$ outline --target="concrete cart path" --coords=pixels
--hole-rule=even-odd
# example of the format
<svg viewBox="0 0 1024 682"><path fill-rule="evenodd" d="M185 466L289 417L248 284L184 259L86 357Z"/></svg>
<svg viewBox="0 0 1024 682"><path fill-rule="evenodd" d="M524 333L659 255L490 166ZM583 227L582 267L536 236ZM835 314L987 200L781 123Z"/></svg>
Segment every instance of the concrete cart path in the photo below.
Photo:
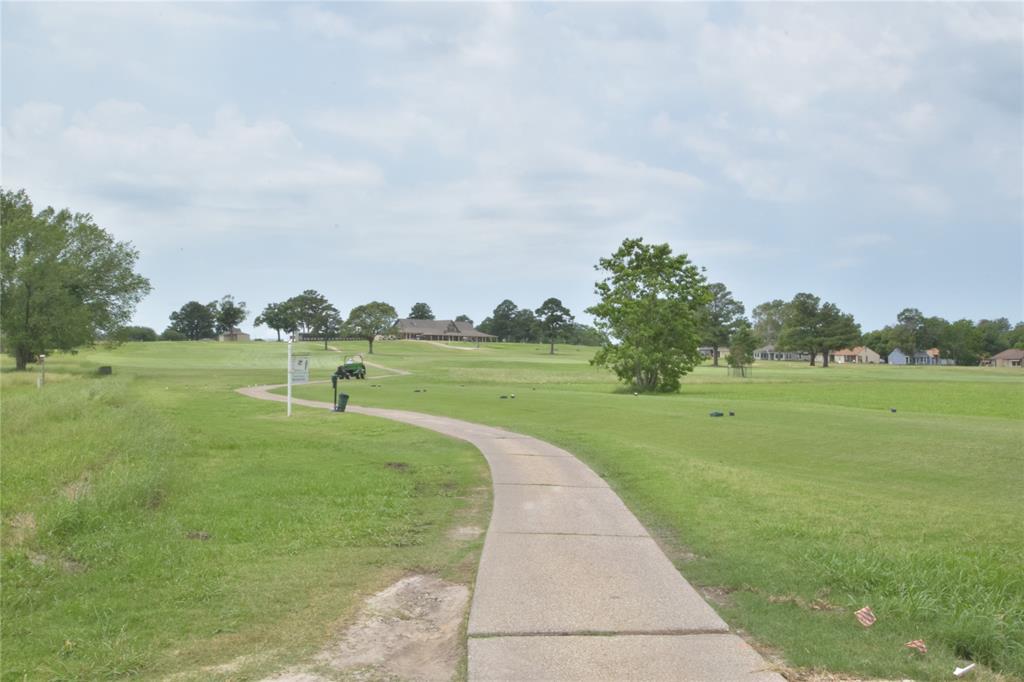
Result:
<svg viewBox="0 0 1024 682"><path fill-rule="evenodd" d="M483 453L491 468L494 491L494 507L481 558L468 624L469 680L675 680L783 682L758 653L735 635L676 569L642 525L603 480L570 453L544 441L497 428L454 419L407 411L348 405L348 412L385 418L425 428L472 443ZM284 402L286 397L269 393L272 385L237 389L246 396ZM294 399L295 404L330 409L331 403Z"/></svg>

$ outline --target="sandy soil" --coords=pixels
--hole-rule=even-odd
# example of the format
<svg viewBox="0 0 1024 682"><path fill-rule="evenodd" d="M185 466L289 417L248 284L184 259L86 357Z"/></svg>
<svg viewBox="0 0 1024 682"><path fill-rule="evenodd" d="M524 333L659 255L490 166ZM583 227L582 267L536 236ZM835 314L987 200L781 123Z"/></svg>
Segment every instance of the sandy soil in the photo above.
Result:
<svg viewBox="0 0 1024 682"><path fill-rule="evenodd" d="M461 625L468 603L469 591L466 586L450 583L434 576L414 575L404 578L368 599L356 619L337 640L326 647L309 662L269 678L264 682L321 682L338 678L360 680L450 680L455 676L460 654Z"/></svg>

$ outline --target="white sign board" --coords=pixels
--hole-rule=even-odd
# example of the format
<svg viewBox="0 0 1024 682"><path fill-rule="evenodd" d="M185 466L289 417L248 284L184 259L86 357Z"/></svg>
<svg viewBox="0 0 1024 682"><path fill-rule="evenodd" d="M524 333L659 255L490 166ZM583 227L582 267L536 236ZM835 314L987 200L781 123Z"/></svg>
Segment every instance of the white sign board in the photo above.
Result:
<svg viewBox="0 0 1024 682"><path fill-rule="evenodd" d="M291 365L290 369L291 379L293 383L309 382L309 355L296 355L291 358Z"/></svg>

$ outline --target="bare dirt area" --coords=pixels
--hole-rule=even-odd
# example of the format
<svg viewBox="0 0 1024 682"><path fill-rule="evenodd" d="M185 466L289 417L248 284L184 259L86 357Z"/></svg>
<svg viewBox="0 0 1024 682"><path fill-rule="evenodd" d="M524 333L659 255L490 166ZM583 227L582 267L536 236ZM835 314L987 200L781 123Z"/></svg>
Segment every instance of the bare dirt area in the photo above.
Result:
<svg viewBox="0 0 1024 682"><path fill-rule="evenodd" d="M467 586L447 582L435 576L413 575L404 578L369 598L353 623L349 625L338 640L330 644L307 663L266 679L266 682L319 682L338 679L362 680L450 680L455 676L460 657L461 628L469 597Z"/></svg>

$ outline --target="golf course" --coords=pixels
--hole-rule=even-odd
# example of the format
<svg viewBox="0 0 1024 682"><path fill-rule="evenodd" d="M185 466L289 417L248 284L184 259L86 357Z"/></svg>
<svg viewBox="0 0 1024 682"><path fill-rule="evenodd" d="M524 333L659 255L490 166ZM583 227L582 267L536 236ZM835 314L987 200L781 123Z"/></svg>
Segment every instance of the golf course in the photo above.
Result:
<svg viewBox="0 0 1024 682"><path fill-rule="evenodd" d="M745 380L706 365L687 376L680 394L635 395L589 363L593 348L512 344L452 347L413 341L377 342L368 379L338 382L352 405L403 409L508 429L544 440L574 454L607 482L725 621L783 671L835 673L855 678L947 679L955 666L976 662L975 680L1024 677L1024 511L1024 379L1018 369L807 365L761 362ZM89 349L47 358L46 383L40 390L35 373L3 372L3 679L106 679L130 675L180 679L260 679L308 659L339 635L368 597L409 574L425 574L471 588L484 537L454 530L487 528L492 490L487 465L472 445L433 432L368 416L297 406L289 419L282 404L251 400L236 388L284 382L285 343L152 342ZM296 344L295 352L309 353L312 383L294 387L295 398L331 402L330 375L346 353L365 352L365 343L342 342L325 351L322 344ZM878 622L865 629L853 614L870 605ZM927 655L903 646L917 639L927 642Z"/></svg>

